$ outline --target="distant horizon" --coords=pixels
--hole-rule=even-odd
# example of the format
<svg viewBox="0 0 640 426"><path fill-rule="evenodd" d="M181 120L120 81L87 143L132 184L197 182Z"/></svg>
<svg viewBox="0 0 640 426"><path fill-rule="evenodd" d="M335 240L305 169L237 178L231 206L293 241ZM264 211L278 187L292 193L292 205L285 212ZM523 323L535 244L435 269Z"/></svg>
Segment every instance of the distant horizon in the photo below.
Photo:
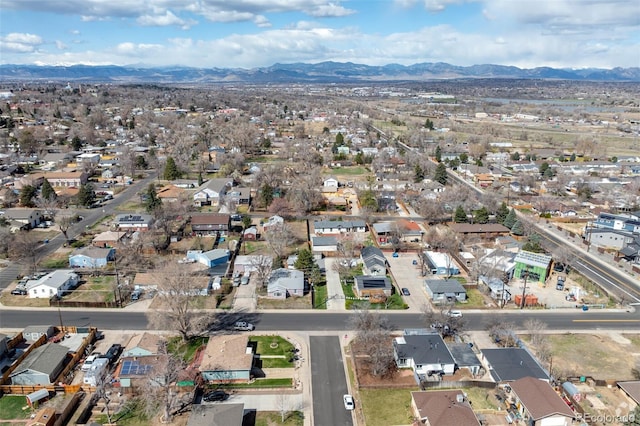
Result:
<svg viewBox="0 0 640 426"><path fill-rule="evenodd" d="M279 64L336 62L380 66L394 64L406 66L423 63L445 63L463 67L488 64L531 69L545 67L570 70L632 68L640 66L640 2L635 0L512 0L200 0L131 2L127 0L3 0L0 16L0 65L72 66L76 65L133 67L143 63L145 68L172 67L242 69L249 70Z"/></svg>

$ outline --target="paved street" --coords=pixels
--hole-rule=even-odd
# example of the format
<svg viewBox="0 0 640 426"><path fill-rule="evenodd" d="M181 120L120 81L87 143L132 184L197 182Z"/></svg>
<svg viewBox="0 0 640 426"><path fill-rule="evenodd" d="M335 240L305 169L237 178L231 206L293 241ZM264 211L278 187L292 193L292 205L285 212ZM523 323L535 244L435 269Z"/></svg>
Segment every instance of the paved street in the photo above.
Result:
<svg viewBox="0 0 640 426"><path fill-rule="evenodd" d="M342 397L348 393L345 371L342 367L344 364L341 353L339 336L311 336L310 340L311 360L311 372L313 379L312 387L314 424L320 426L332 426L353 425L352 413L344 408Z"/></svg>

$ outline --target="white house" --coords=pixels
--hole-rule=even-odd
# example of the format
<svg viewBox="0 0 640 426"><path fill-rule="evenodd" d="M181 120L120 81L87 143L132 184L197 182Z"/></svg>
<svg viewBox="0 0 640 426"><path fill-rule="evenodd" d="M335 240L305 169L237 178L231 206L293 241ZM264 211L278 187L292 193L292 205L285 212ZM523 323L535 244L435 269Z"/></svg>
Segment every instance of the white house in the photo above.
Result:
<svg viewBox="0 0 640 426"><path fill-rule="evenodd" d="M9 209L5 209L3 215L5 219L10 220L26 225L30 228L35 228L42 220L42 213L38 210L34 209L20 208L11 208Z"/></svg>
<svg viewBox="0 0 640 426"><path fill-rule="evenodd" d="M339 221L314 221L314 227L315 233L319 235L324 234L336 234L350 232L366 232L366 225L365 221L361 220L357 220L349 221L337 220Z"/></svg>
<svg viewBox="0 0 640 426"><path fill-rule="evenodd" d="M324 188L325 187L329 187L336 188L339 186L339 183L337 179L333 177L328 177L330 178L325 179L323 183Z"/></svg>
<svg viewBox="0 0 640 426"><path fill-rule="evenodd" d="M65 269L60 269L52 272L37 280L27 282L27 291L30 298L50 298L54 295L62 296L64 292L73 288L78 283L79 279L78 275L73 270Z"/></svg>
<svg viewBox="0 0 640 426"><path fill-rule="evenodd" d="M219 179L211 179L199 186L193 196L194 204L197 206L211 205L212 206L218 206L222 197L226 194L228 190L232 187L233 181L227 178L221 178Z"/></svg>
<svg viewBox="0 0 640 426"><path fill-rule="evenodd" d="M418 329L416 330L405 330L403 335L394 339L393 343L394 355L398 368L412 368L419 377L424 378L436 374L453 374L455 371L455 361L451 353L440 335L436 332L431 332L427 330Z"/></svg>

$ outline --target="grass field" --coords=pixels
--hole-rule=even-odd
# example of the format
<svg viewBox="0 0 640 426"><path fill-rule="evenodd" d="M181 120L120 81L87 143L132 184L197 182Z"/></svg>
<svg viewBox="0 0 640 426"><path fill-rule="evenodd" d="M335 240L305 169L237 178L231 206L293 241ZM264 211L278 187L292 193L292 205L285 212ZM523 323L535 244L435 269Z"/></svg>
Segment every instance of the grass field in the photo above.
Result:
<svg viewBox="0 0 640 426"><path fill-rule="evenodd" d="M285 413L285 421L281 422L282 418L281 414L278 412L258 411L256 417L255 426L273 426L277 425L288 426L302 426L304 423L304 417L303 413L298 411L291 412Z"/></svg>
<svg viewBox="0 0 640 426"><path fill-rule="evenodd" d="M314 285L315 299L315 305L312 307L315 309L326 309L326 302L328 295L328 290L326 285Z"/></svg>
<svg viewBox="0 0 640 426"><path fill-rule="evenodd" d="M279 336L273 335L271 336L254 336L250 337L249 342L256 342L257 344L256 353L262 355L266 355L270 356L277 355L289 356L294 346L287 340Z"/></svg>
<svg viewBox="0 0 640 426"><path fill-rule="evenodd" d="M410 425L413 417L411 409L411 398L410 391L420 390L416 387L415 389L359 389L359 396L362 401L356 401L356 406L361 405L367 426Z"/></svg>
<svg viewBox="0 0 640 426"><path fill-rule="evenodd" d="M230 388L266 388L270 387L274 388L285 387L293 387L293 378L276 378L270 379L266 378L264 379L257 379L252 383L237 383L233 384L225 385L225 387Z"/></svg>
<svg viewBox="0 0 640 426"><path fill-rule="evenodd" d="M357 176L366 174L371 172L362 166L355 166L353 167L349 167L331 168L331 175L344 176Z"/></svg>
<svg viewBox="0 0 640 426"><path fill-rule="evenodd" d="M197 350L199 348L204 345L206 345L208 341L208 337L197 337L183 343L180 337L176 336L168 340L168 350L173 353L180 355L184 361L188 363L192 361Z"/></svg>
<svg viewBox="0 0 640 426"><path fill-rule="evenodd" d="M28 408L26 401L25 396L5 395L0 400L0 420L11 420L28 419L32 410ZM0 425L11 424L9 423L4 423L0 422ZM22 409L26 407L28 409Z"/></svg>

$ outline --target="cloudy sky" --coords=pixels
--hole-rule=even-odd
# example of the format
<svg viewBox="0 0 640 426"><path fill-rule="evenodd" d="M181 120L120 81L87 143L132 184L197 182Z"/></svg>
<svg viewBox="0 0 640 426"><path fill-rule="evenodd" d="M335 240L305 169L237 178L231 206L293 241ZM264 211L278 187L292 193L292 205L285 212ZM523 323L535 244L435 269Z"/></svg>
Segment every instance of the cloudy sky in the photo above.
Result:
<svg viewBox="0 0 640 426"><path fill-rule="evenodd" d="M337 61L379 65L394 63L407 65L424 62L447 62L455 65L492 64L512 65L527 68L542 66L569 68L601 67L640 67L640 0L3 0L0 15L0 64L96 64L249 68L267 66L277 63Z"/></svg>

